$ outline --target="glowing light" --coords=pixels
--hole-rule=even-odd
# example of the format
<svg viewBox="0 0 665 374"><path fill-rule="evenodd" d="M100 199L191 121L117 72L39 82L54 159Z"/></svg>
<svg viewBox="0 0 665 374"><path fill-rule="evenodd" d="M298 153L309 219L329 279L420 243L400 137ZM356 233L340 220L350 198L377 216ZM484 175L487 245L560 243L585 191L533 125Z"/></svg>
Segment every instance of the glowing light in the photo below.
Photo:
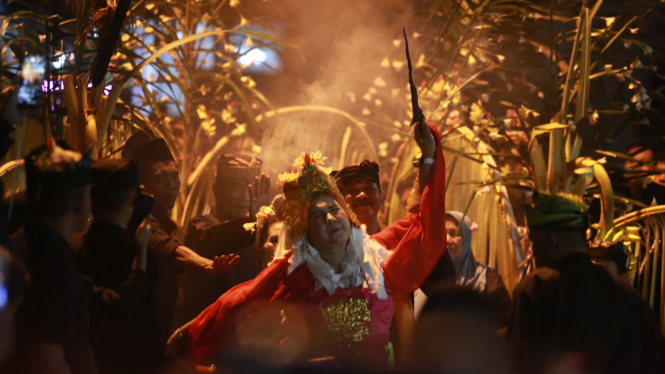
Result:
<svg viewBox="0 0 665 374"><path fill-rule="evenodd" d="M63 67L64 67L66 60L66 56L64 53L56 57L52 64L55 69L59 69Z"/></svg>
<svg viewBox="0 0 665 374"><path fill-rule="evenodd" d="M4 285L0 285L0 309L2 309L6 306L8 299L8 293L6 288Z"/></svg>
<svg viewBox="0 0 665 374"><path fill-rule="evenodd" d="M244 66L252 66L256 64L256 63L265 62L268 55L263 51L261 49L255 48L243 55L238 58L239 63Z"/></svg>

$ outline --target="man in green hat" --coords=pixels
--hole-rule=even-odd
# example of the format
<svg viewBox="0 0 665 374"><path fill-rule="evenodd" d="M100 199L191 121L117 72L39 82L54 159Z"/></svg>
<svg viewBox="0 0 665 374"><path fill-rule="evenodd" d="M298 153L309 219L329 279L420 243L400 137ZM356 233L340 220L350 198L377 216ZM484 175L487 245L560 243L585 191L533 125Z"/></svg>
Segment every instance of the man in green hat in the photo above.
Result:
<svg viewBox="0 0 665 374"><path fill-rule="evenodd" d="M516 357L519 373L539 373L555 367L567 372L612 373L665 373L665 340L660 332L652 310L629 285L614 280L606 270L593 264L586 254L587 207L580 197L563 194L534 193L533 205L525 209L537 269L522 279L513 294L513 308L507 335Z"/></svg>

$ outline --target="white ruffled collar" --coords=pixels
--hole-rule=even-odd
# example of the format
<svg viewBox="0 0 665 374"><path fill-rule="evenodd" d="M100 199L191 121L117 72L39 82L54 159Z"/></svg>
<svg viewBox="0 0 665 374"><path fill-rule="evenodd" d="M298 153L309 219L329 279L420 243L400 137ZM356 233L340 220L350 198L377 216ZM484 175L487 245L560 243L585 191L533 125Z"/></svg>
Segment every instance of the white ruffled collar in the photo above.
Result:
<svg viewBox="0 0 665 374"><path fill-rule="evenodd" d="M317 281L316 289L325 288L329 295L333 295L338 288L356 287L365 284L380 299L386 299L387 297L381 265L388 259L390 252L368 236L363 228L352 227L351 238L346 249L346 256L342 263L342 273L336 273L332 267L322 259L318 251L307 242L305 235L297 239L292 248L288 271L288 275L302 264L306 263L309 269L315 277Z"/></svg>

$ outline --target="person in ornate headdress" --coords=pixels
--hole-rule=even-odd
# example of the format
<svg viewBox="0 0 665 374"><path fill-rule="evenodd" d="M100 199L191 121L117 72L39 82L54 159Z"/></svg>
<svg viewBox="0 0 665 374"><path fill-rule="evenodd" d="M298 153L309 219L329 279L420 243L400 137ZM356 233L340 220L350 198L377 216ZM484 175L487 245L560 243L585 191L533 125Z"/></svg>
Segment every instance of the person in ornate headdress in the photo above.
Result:
<svg viewBox="0 0 665 374"><path fill-rule="evenodd" d="M593 373L665 373L665 340L660 332L652 310L626 282L615 281L606 270L593 264L585 253L588 208L580 197L564 194L534 193L533 205L525 208L530 240L537 269L523 278L514 291L512 313L507 334L515 355L520 373L539 373L556 366L562 371Z"/></svg>
<svg viewBox="0 0 665 374"><path fill-rule="evenodd" d="M248 354L253 358L281 364L303 364L324 359L329 363L343 367L360 367L381 370L388 366L388 347L389 328L394 308L393 293L409 294L420 286L446 249L444 215L432 211L445 210L445 164L439 143L439 135L435 128L429 127L436 144L432 176L423 191L420 212L410 214L392 226L371 237L367 234L324 167L320 152L303 154L295 164L301 171L280 175L285 198L279 208L284 219L274 261L255 279L238 286L223 295L194 320L177 331L169 341L169 348L187 341L190 355L197 360L225 357L225 353L239 349L238 355ZM257 229L275 213L268 207L258 213Z"/></svg>
<svg viewBox="0 0 665 374"><path fill-rule="evenodd" d="M76 374L96 374L97 370L88 339L87 288L81 278L73 257L73 252L68 242L73 235L84 230L90 213L90 186L91 160L89 156L65 149L51 139L47 144L34 150L25 157L26 193L30 202L30 217L23 231L25 243L25 263L30 276L30 284L16 316L17 332L17 347L12 369L18 373L39 373L64 372Z"/></svg>
<svg viewBox="0 0 665 374"><path fill-rule="evenodd" d="M244 229L244 225L255 221L259 207L270 204L270 178L261 173L262 160L244 155L227 154L219 157L216 163L216 171L213 187L215 204L210 213L193 217L186 232L186 244L201 256L211 258L219 256L229 256L236 259L237 265L229 272L218 274L190 273L185 275L183 282L184 299L182 324L194 318L224 293L233 287L256 277L264 267L262 259L255 246L254 236Z"/></svg>

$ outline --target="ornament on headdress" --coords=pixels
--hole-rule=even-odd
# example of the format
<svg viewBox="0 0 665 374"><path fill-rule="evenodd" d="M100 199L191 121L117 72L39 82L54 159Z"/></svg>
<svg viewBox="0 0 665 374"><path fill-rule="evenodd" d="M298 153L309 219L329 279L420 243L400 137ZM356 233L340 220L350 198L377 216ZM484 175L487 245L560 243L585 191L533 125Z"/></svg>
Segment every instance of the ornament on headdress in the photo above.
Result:
<svg viewBox="0 0 665 374"><path fill-rule="evenodd" d="M268 206L262 206L259 210L256 215L256 222L247 223L243 225L244 229L253 233L256 233L255 242L256 247L258 248L260 241L261 230L270 220L276 216L276 214L272 205Z"/></svg>
<svg viewBox="0 0 665 374"><path fill-rule="evenodd" d="M69 190L67 189L82 187L90 183L91 169L92 160L89 153L83 154L67 149L64 143L62 147L53 139L49 139L45 145L37 148L28 154L25 158L26 186L26 191L28 195L35 199L35 202L41 201L42 191Z"/></svg>
<svg viewBox="0 0 665 374"><path fill-rule="evenodd" d="M259 211L256 215L257 221L255 222L247 223L243 225L244 229L253 233L256 231L260 231L269 220L275 216L275 212L273 206L262 206Z"/></svg>
<svg viewBox="0 0 665 374"><path fill-rule="evenodd" d="M276 183L283 186L284 185L288 183L292 183L296 181L299 176L299 173L297 169L295 169L291 172L287 172L278 175L278 180Z"/></svg>

